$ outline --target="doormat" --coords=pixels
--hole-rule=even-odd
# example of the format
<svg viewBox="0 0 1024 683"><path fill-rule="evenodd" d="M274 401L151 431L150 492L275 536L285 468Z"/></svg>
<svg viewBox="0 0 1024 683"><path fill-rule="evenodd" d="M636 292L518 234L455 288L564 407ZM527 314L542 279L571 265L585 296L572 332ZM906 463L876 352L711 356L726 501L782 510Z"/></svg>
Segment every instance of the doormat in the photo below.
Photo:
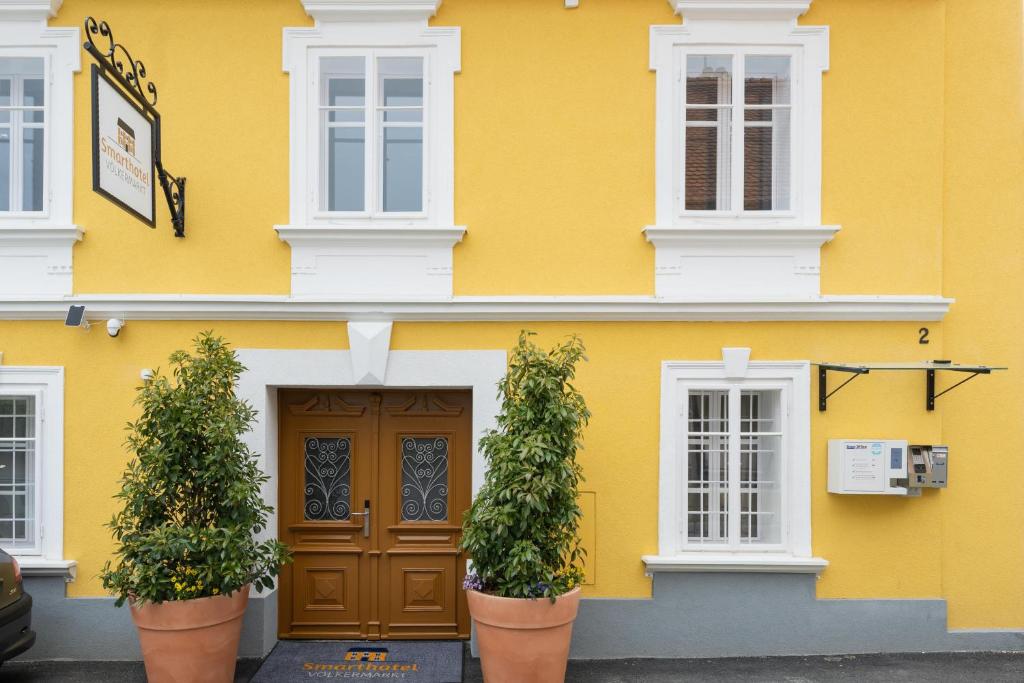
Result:
<svg viewBox="0 0 1024 683"><path fill-rule="evenodd" d="M287 683L302 681L337 680L368 680L401 681L409 683L462 683L463 642L457 641L279 641L250 683Z"/></svg>

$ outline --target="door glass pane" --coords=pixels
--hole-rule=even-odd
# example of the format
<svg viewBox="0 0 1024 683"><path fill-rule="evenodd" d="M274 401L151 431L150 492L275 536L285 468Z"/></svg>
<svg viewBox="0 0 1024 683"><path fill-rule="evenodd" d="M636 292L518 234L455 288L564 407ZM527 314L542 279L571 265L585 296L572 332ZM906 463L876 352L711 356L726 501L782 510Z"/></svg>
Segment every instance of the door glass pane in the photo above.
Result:
<svg viewBox="0 0 1024 683"><path fill-rule="evenodd" d="M22 211L41 211L43 207L44 134L44 130L40 128L25 128L23 132L22 171Z"/></svg>
<svg viewBox="0 0 1024 683"><path fill-rule="evenodd" d="M684 206L686 210L728 210L730 206L732 131L732 55L688 55L685 93L684 186Z"/></svg>
<svg viewBox="0 0 1024 683"><path fill-rule="evenodd" d="M687 501L686 520L687 538L690 543L725 543L728 537L728 467L729 439L728 390L695 390L688 393L687 440Z"/></svg>
<svg viewBox="0 0 1024 683"><path fill-rule="evenodd" d="M0 397L0 545L7 549L30 548L35 546L35 464L36 450L35 427L35 398L30 396L10 397Z"/></svg>
<svg viewBox="0 0 1024 683"><path fill-rule="evenodd" d="M782 443L781 392L777 390L742 390L741 395L741 409L740 438L741 445L740 500L740 543L781 543L780 529L781 499L781 449Z"/></svg>
<svg viewBox="0 0 1024 683"><path fill-rule="evenodd" d="M791 99L790 56L746 56L745 61L744 98L744 209L752 211L786 210L790 209L790 170L791 144L790 113Z"/></svg>
<svg viewBox="0 0 1024 683"><path fill-rule="evenodd" d="M383 141L384 175L383 210L387 212L417 212L422 210L423 178L423 148L422 127L389 127L384 129Z"/></svg>
<svg viewBox="0 0 1024 683"><path fill-rule="evenodd" d="M447 437L414 437L406 436L401 439L402 484L401 489L401 513L403 521L426 522L445 521L448 517L448 489L449 443Z"/></svg>
<svg viewBox="0 0 1024 683"><path fill-rule="evenodd" d="M336 521L349 519L351 507L351 439L347 437L306 437L305 442L305 463L304 511L305 519L313 521Z"/></svg>

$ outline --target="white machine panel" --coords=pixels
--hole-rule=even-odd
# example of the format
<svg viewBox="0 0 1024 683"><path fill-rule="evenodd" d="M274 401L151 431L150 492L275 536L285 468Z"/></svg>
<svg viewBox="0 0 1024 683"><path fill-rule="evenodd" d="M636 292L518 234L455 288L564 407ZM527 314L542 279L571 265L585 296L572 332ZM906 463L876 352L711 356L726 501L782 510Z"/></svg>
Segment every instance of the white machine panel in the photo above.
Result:
<svg viewBox="0 0 1024 683"><path fill-rule="evenodd" d="M904 440L837 440L828 441L828 491L832 493L849 494L905 495L909 492L906 486L907 472L908 442Z"/></svg>

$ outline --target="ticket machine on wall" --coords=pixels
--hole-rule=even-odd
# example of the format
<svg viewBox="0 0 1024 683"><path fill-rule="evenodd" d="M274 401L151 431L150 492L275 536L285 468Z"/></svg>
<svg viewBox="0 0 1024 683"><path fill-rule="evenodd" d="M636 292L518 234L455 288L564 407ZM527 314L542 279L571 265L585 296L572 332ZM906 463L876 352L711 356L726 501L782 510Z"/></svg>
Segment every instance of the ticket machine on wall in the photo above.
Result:
<svg viewBox="0 0 1024 683"><path fill-rule="evenodd" d="M907 440L857 440L835 439L828 442L828 491L832 493L918 496L923 488L945 488L947 484L947 469L948 447L939 445L911 445Z"/></svg>

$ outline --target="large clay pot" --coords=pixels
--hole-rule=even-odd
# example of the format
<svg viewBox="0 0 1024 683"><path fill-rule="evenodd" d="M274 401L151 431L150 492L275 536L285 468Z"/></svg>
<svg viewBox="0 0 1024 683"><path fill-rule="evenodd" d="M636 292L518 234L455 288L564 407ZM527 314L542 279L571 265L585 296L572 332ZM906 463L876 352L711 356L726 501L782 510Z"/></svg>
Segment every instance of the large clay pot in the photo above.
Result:
<svg viewBox="0 0 1024 683"><path fill-rule="evenodd" d="M497 597L471 590L467 591L469 609L476 626L476 633L485 683L561 683L565 676L573 624L577 614L581 590L577 588L551 601L547 598L523 599Z"/></svg>
<svg viewBox="0 0 1024 683"><path fill-rule="evenodd" d="M247 604L250 587L246 586L230 595L159 603L131 604L131 614L138 630L148 683L228 683L233 682L243 617Z"/></svg>

